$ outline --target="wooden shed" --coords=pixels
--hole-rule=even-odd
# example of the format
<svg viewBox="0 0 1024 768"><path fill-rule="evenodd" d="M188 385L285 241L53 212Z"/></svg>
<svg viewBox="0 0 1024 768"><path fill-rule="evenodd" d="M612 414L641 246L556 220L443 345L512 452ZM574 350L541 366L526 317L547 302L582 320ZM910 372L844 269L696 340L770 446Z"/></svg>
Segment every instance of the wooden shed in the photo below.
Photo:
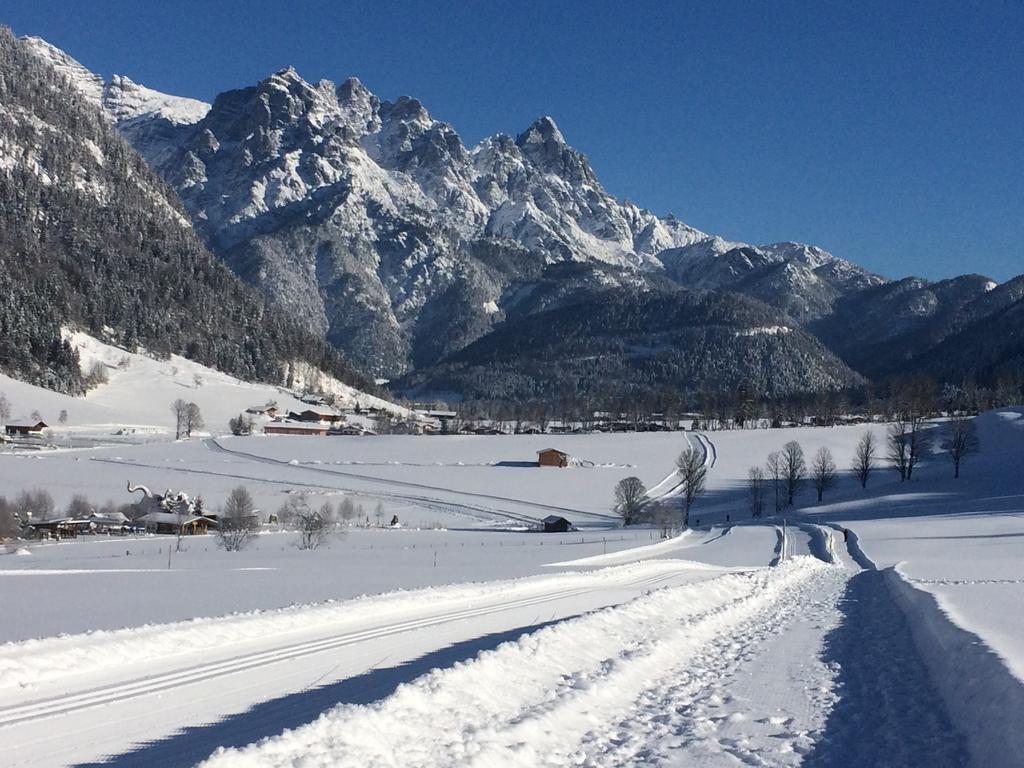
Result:
<svg viewBox="0 0 1024 768"><path fill-rule="evenodd" d="M538 452L538 465L542 467L547 466L564 468L568 466L569 455L565 452L554 448L548 448Z"/></svg>
<svg viewBox="0 0 1024 768"><path fill-rule="evenodd" d="M41 434L43 430L47 428L47 424L41 421L27 422L9 423L5 425L5 430L7 434L14 436L25 436Z"/></svg>
<svg viewBox="0 0 1024 768"><path fill-rule="evenodd" d="M544 532L555 533L564 533L570 531L572 527L571 523L563 517L552 515L542 519L543 529Z"/></svg>

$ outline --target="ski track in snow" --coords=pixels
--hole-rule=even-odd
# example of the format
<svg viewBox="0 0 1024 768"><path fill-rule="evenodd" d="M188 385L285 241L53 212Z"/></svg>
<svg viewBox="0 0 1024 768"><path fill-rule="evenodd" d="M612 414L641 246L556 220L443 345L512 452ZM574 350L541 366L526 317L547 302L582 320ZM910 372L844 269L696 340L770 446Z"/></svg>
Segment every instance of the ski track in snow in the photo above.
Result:
<svg viewBox="0 0 1024 768"><path fill-rule="evenodd" d="M728 710L729 674L755 656L766 639L794 622L801 606L818 605L822 615L833 609L846 578L845 571L802 556L775 568L721 577L696 587L668 588L619 607L608 609L527 635L467 663L434 672L402 688L386 700L367 706L341 706L309 725L245 749L220 751L205 764L210 768L232 766L358 766L619 765L658 764L685 745L704 755L713 729L720 709ZM775 712L762 716L775 752L797 756L810 746L809 730L824 722L828 701L825 691L819 691L815 719L799 725ZM741 739L721 739L716 755L732 761L747 748Z"/></svg>

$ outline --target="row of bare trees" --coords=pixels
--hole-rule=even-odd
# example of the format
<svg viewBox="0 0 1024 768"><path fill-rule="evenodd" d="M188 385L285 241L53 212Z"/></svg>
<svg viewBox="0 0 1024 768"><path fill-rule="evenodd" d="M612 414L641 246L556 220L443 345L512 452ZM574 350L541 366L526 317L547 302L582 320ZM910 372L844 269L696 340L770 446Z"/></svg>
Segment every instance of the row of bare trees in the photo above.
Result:
<svg viewBox="0 0 1024 768"><path fill-rule="evenodd" d="M793 505L806 479L811 478L819 504L838 481L838 467L831 451L826 445L818 449L808 466L799 442L789 441L782 449L769 454L765 467L753 466L748 470L748 493L752 517L761 517L769 501L773 502L775 514L779 514L785 507ZM885 458L903 482L911 480L915 469L932 447L932 429L916 412L909 411L889 425L886 433ZM953 466L954 478L959 478L963 459L981 449L973 418L953 417L943 425L941 450ZM864 433L855 448L850 470L864 490L880 461L880 447L874 432L870 430Z"/></svg>

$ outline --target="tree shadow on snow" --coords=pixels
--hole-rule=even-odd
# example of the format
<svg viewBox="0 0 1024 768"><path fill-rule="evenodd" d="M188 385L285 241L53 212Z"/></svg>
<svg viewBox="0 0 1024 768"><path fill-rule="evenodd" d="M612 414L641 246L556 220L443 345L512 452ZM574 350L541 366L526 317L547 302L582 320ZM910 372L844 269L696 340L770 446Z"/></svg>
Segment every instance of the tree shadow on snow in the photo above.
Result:
<svg viewBox="0 0 1024 768"><path fill-rule="evenodd" d="M908 621L890 594L882 571L865 570L851 578L839 605L844 617L841 624L826 636L822 660L839 668L836 682L838 698L817 741L802 763L806 768L917 768L922 765L941 768L967 765L967 756L962 737L957 733L915 647Z"/></svg>
<svg viewBox="0 0 1024 768"><path fill-rule="evenodd" d="M192 727L157 741L145 743L127 752L111 756L99 762L78 764L75 768L142 768L192 766L208 757L219 747L240 747L310 722L326 711L340 704L364 705L386 698L401 684L411 681L437 668L444 668L474 658L478 653L567 619L559 619L486 635L440 649L393 667L377 668L357 676L260 703L245 711L216 722Z"/></svg>

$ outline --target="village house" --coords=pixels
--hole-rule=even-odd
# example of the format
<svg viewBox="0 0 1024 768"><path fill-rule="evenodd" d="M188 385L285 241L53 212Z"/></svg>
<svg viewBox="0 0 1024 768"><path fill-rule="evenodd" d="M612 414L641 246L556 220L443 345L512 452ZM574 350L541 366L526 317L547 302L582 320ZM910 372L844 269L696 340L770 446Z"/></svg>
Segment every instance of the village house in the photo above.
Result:
<svg viewBox="0 0 1024 768"><path fill-rule="evenodd" d="M264 426L264 434L294 435L317 436L326 436L329 430L328 426L318 423L302 423L281 421L270 423Z"/></svg>
<svg viewBox="0 0 1024 768"><path fill-rule="evenodd" d="M341 414L331 409L320 407L310 407L298 412L293 411L288 414L288 418L294 421L334 424L344 421L345 417Z"/></svg>
<svg viewBox="0 0 1024 768"><path fill-rule="evenodd" d="M372 431L366 430L359 425L354 423L352 424L346 424L332 431L331 434L349 436L360 436L364 434L373 434Z"/></svg>
<svg viewBox="0 0 1024 768"><path fill-rule="evenodd" d="M37 436L42 434L43 430L47 429L48 425L42 421L19 421L6 424L5 429L6 434L12 436Z"/></svg>
<svg viewBox="0 0 1024 768"><path fill-rule="evenodd" d="M71 518L66 517L43 520L30 521L24 526L31 538L53 539L76 538L80 530L77 523L82 522Z"/></svg>
<svg viewBox="0 0 1024 768"><path fill-rule="evenodd" d="M169 534L178 535L180 527L180 535L199 535L206 534L210 527L217 528L217 521L209 517L198 515L179 515L173 512L155 511L139 517L137 522L143 524L148 532L160 534Z"/></svg>
<svg viewBox="0 0 1024 768"><path fill-rule="evenodd" d="M544 467L546 466L563 468L568 467L569 460L569 456L566 452L552 448L538 451L538 466Z"/></svg>
<svg viewBox="0 0 1024 768"><path fill-rule="evenodd" d="M278 409L276 403L269 403L262 406L254 406L246 409L246 413L253 415L264 416L272 418L276 417L278 414Z"/></svg>

